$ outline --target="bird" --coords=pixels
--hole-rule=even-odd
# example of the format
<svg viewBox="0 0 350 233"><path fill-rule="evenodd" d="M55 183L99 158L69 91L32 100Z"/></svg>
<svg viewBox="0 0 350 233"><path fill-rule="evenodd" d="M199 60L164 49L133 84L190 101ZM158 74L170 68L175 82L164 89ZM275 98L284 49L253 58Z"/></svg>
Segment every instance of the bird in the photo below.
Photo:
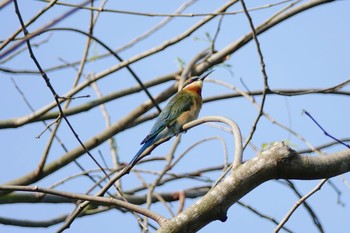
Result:
<svg viewBox="0 0 350 233"><path fill-rule="evenodd" d="M139 157L145 150L155 143L161 139L168 138L172 137L179 134L181 130L183 125L189 122L194 120L198 117L200 110L202 106L202 98L201 93L204 79L214 71L209 71L204 73L200 76L196 76L189 79L185 81L183 86L181 90L171 99L160 113L149 133L143 140L140 144L143 145L135 155L129 163L127 167L130 168L136 164Z"/></svg>

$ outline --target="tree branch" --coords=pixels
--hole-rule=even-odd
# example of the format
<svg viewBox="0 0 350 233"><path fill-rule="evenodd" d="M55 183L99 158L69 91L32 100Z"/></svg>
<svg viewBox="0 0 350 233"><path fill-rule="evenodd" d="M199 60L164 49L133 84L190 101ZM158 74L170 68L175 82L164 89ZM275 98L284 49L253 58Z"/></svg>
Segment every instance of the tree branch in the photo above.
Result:
<svg viewBox="0 0 350 233"><path fill-rule="evenodd" d="M298 154L283 143L279 142L272 145L272 146L258 155L240 166L220 183L216 187L212 189L202 198L183 212L163 224L158 230L159 233L164 232L170 233L181 232L196 232L214 220L227 221L226 211L242 197L259 185L269 180L282 178L289 179L299 179L303 180L329 178L346 172L350 171L350 150L346 150L324 156L318 156L314 157L304 156Z"/></svg>
<svg viewBox="0 0 350 233"><path fill-rule="evenodd" d="M72 200L82 200L89 201L93 203L111 206L115 206L125 208L138 213L145 215L149 217L160 224L165 221L165 218L159 215L152 211L146 210L148 209L141 208L137 205L131 204L131 203L115 199L86 195L82 194L78 194L61 191L51 189L36 187L38 186L18 186L4 185L0 186L0 190L5 191L23 191L41 193L51 194L59 196L68 198Z"/></svg>

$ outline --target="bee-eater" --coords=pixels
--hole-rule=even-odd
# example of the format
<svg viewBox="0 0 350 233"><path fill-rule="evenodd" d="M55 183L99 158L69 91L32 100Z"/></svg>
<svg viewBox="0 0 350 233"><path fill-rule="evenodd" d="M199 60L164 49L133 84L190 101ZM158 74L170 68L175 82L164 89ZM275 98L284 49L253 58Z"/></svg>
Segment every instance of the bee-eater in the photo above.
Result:
<svg viewBox="0 0 350 233"><path fill-rule="evenodd" d="M183 87L168 103L165 107L160 113L155 123L150 132L144 139L141 143L143 145L130 162L128 167L132 167L136 163L138 158L146 149L159 140L165 138L171 137L179 134L181 130L183 125L189 122L194 120L198 117L202 104L201 89L202 91L203 80L213 71L209 71L200 76L193 77L189 79L184 83Z"/></svg>

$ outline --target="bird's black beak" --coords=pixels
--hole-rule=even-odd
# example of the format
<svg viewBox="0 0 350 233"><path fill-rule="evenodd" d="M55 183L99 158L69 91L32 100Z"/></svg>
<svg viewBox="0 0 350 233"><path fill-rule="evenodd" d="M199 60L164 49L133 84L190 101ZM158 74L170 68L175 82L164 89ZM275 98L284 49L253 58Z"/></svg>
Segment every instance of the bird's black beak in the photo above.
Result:
<svg viewBox="0 0 350 233"><path fill-rule="evenodd" d="M206 77L210 75L214 70L209 70L211 71L208 71L202 74L199 78L199 79L203 81Z"/></svg>

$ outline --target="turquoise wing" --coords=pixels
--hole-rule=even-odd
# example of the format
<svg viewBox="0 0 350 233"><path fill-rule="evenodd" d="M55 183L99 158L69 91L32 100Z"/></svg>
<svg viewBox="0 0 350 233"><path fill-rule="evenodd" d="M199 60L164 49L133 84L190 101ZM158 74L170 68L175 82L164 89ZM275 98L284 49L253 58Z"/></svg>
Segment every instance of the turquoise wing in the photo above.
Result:
<svg viewBox="0 0 350 233"><path fill-rule="evenodd" d="M155 123L150 132L146 137L141 143L142 144L143 144L150 140L154 138L162 131L167 127L171 127L176 121L177 118L184 112L189 111L194 104L193 96L185 91L182 91L172 98L159 115Z"/></svg>

